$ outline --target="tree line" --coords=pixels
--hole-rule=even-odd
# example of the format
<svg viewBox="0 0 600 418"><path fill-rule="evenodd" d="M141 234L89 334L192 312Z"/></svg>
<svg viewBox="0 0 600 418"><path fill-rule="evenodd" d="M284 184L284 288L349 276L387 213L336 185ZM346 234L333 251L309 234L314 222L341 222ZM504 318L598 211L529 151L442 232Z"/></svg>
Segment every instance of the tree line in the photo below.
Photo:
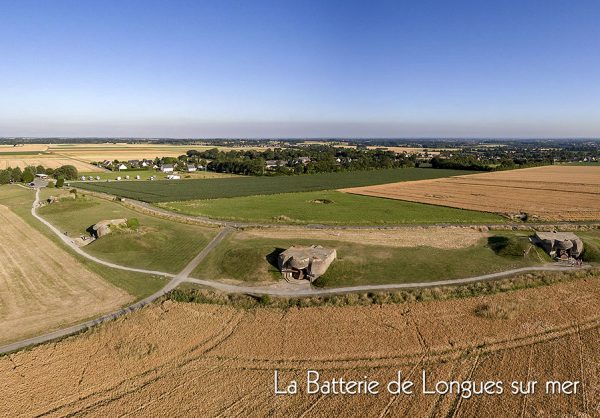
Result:
<svg viewBox="0 0 600 418"><path fill-rule="evenodd" d="M46 168L41 165L36 166L28 166L23 169L19 167L11 168L11 167L1 170L0 171L0 184L5 184L22 182L27 183L32 182L37 174L45 174L57 180L57 184L66 180L75 180L78 176L78 170L73 165L64 165L56 169Z"/></svg>
<svg viewBox="0 0 600 418"><path fill-rule="evenodd" d="M198 163L209 160L207 168L212 171L238 174L255 175L279 175L306 174L330 172L364 170L390 168L413 167L418 163L415 156L399 154L383 149L359 149L335 147L330 145L310 145L312 146L277 148L262 150L236 150L222 151L217 148L209 149L204 151L190 150L184 156L178 157L190 163ZM267 167L267 161L277 162L274 166Z"/></svg>

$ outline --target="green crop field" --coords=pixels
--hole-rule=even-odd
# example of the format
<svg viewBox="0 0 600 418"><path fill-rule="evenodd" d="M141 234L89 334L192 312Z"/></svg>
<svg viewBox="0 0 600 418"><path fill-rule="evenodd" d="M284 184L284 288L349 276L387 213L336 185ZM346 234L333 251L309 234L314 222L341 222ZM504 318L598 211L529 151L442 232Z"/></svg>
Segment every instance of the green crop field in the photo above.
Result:
<svg viewBox="0 0 600 418"><path fill-rule="evenodd" d="M318 191L316 192L290 193L262 196L247 196L243 197L159 203L158 206L181 213L205 216L217 219L248 222L297 224L362 225L455 223L503 223L507 219L495 214L395 200L350 194L337 191Z"/></svg>
<svg viewBox="0 0 600 418"><path fill-rule="evenodd" d="M65 199L39 209L39 214L70 236L77 237L82 235L89 236L88 228L101 220L137 218L140 224L139 230L120 230L100 238L84 247L83 250L101 259L132 267L177 273L183 269L188 262L195 257L218 232L214 229L178 223L141 214L126 208L115 202L86 196L75 199ZM49 190L44 193L53 192Z"/></svg>
<svg viewBox="0 0 600 418"><path fill-rule="evenodd" d="M46 152L40 151L0 151L0 155L3 156L21 156L21 155L25 156L38 155L43 154L47 154Z"/></svg>
<svg viewBox="0 0 600 418"><path fill-rule="evenodd" d="M265 195L290 192L301 192L345 188L397 182L418 180L468 174L473 173L457 170L450 170L415 168L406 168L402 169L387 169L383 170L324 173L309 175L264 177L240 177L224 179L175 181L131 182L97 182L80 183L76 186L81 188L139 200L152 203L159 202L178 201L198 199L211 199L258 195Z"/></svg>
<svg viewBox="0 0 600 418"><path fill-rule="evenodd" d="M227 238L192 272L192 277L204 279L227 279L256 282L280 280L281 276L277 268L277 255L284 249L294 244L299 245L319 244L324 246L336 248L338 257L331 265L327 272L314 283L319 286L334 287L367 284L379 284L425 282L449 279L457 279L533 265L548 261L542 251L535 248L524 258L522 251L529 245L527 237L503 232L500 237L491 237L489 241L483 238L477 245L458 249L439 249L425 246L405 248L396 248L326 240L312 240L236 239L235 235ZM509 245L505 248L498 249L497 242L503 242L505 236Z"/></svg>

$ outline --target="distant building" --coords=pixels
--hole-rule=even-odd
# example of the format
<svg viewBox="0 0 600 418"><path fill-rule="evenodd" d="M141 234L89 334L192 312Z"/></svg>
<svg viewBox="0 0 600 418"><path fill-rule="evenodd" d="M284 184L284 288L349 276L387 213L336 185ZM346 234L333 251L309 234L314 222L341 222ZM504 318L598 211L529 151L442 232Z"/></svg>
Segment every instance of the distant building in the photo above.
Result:
<svg viewBox="0 0 600 418"><path fill-rule="evenodd" d="M286 164L286 162L282 160L267 160L266 163L266 168L268 169L272 169L278 167L285 166Z"/></svg>
<svg viewBox="0 0 600 418"><path fill-rule="evenodd" d="M123 170L127 170L128 168L125 164L121 163L122 164L119 164L117 168L118 168L119 171Z"/></svg>
<svg viewBox="0 0 600 418"><path fill-rule="evenodd" d="M187 167L187 171L189 172L193 172L197 171L197 167L196 166L192 164L188 164Z"/></svg>
<svg viewBox="0 0 600 418"><path fill-rule="evenodd" d="M165 173L172 173L174 170L174 165L172 164L165 164L161 166L161 171Z"/></svg>
<svg viewBox="0 0 600 418"><path fill-rule="evenodd" d="M296 163L294 164L300 163L304 165L305 165L311 162L311 158L309 157L300 157L296 159L294 163Z"/></svg>
<svg viewBox="0 0 600 418"><path fill-rule="evenodd" d="M48 175L47 174L39 173L40 174L36 174L35 176L42 179L47 179L48 177Z"/></svg>

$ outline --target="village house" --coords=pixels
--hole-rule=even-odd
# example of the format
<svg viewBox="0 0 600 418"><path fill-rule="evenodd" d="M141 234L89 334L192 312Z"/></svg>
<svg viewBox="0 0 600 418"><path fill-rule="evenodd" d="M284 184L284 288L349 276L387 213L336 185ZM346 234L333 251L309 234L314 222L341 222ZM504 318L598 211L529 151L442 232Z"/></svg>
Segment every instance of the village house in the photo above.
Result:
<svg viewBox="0 0 600 418"><path fill-rule="evenodd" d="M311 162L311 158L309 157L298 157L295 161L294 159L294 164L298 164L299 163L305 165Z"/></svg>
<svg viewBox="0 0 600 418"><path fill-rule="evenodd" d="M165 173L172 173L174 170L174 165L172 164L165 164L161 166L161 171Z"/></svg>
<svg viewBox="0 0 600 418"><path fill-rule="evenodd" d="M281 167L286 165L286 162L282 160L267 160L266 163L266 168L268 169L272 169L277 167Z"/></svg>
<svg viewBox="0 0 600 418"><path fill-rule="evenodd" d="M187 167L187 171L189 172L193 172L197 171L197 167L196 166L192 164L188 164Z"/></svg>
<svg viewBox="0 0 600 418"><path fill-rule="evenodd" d="M117 168L119 171L123 170L127 170L128 168L125 164L121 163L117 166Z"/></svg>

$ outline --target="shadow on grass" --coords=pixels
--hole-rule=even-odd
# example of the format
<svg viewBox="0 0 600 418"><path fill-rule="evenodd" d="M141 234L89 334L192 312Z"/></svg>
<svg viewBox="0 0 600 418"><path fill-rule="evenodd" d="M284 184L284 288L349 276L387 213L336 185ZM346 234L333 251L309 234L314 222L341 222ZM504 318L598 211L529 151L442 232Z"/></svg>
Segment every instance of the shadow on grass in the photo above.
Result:
<svg viewBox="0 0 600 418"><path fill-rule="evenodd" d="M487 242L488 246L497 254L499 255L500 254L508 247L510 243L510 239L508 237L502 236L490 236L492 237L488 237Z"/></svg>
<svg viewBox="0 0 600 418"><path fill-rule="evenodd" d="M285 249L281 248L275 248L272 252L268 254L265 258L269 264L271 264L274 268L278 270L279 268L278 262L278 258L281 253L285 251Z"/></svg>

